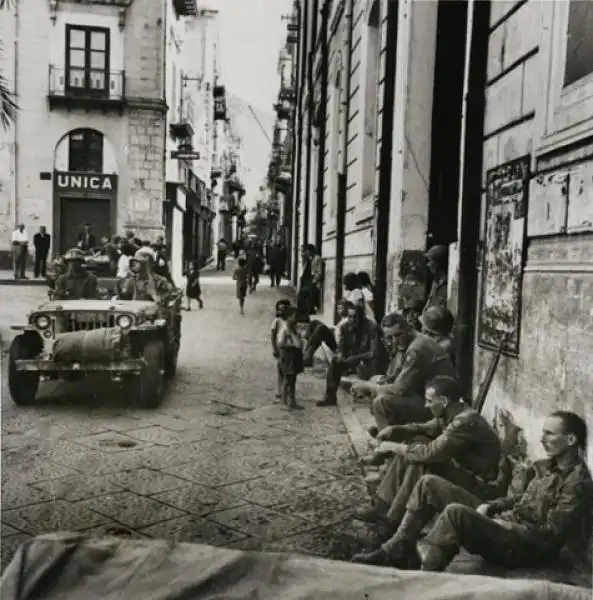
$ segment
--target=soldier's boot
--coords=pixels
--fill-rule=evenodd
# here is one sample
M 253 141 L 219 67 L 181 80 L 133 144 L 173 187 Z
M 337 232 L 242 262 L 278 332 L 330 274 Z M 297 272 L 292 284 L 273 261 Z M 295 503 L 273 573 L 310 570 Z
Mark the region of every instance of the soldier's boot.
M 416 570 L 422 568 L 422 562 L 416 548 L 416 543 L 424 527 L 434 514 L 432 507 L 426 507 L 419 510 L 406 512 L 395 534 L 377 550 L 371 553 L 356 555 L 351 559 L 355 562 L 364 562 L 364 564 L 376 564 L 380 566 L 386 563 L 390 566 L 401 569 Z
M 351 517 L 355 520 L 371 524 L 385 524 L 387 521 L 387 514 L 389 507 L 385 502 L 376 497 L 370 507 L 356 511 Z
M 328 388 L 325 393 L 324 398 L 315 404 L 319 407 L 327 407 L 336 406 L 338 402 L 337 395 L 337 389 L 330 389 Z

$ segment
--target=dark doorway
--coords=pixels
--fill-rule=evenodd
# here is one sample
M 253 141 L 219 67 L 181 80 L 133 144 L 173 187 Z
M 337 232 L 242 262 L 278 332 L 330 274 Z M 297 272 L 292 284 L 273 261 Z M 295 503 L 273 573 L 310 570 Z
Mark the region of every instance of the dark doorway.
M 460 170 L 459 161 L 460 150 L 466 41 L 467 10 L 468 4 L 465 0 L 451 0 L 439 3 L 438 14 L 432 126 L 432 143 L 427 246 L 439 244 L 447 245 L 457 240 L 458 203 Z
M 78 236 L 83 230 L 84 223 L 89 223 L 98 242 L 101 237 L 111 237 L 111 199 L 67 198 L 62 198 L 60 209 L 60 251 L 64 252 L 76 245 Z

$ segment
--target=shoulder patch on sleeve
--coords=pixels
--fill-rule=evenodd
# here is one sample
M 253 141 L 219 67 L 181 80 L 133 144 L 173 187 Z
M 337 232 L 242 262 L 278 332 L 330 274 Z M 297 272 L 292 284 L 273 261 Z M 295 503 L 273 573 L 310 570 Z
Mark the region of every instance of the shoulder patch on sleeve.
M 412 349 L 413 350 L 408 350 L 405 354 L 402 364 L 402 369 L 410 368 L 416 364 L 417 360 L 417 353 L 416 351 Z

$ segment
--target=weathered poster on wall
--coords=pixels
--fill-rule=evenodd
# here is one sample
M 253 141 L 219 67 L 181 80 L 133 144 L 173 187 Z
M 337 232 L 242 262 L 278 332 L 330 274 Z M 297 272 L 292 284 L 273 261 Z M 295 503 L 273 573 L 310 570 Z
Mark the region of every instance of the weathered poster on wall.
M 525 156 L 488 170 L 485 215 L 485 236 L 481 288 L 481 297 L 478 327 L 478 342 L 482 346 L 493 350 L 497 347 L 503 335 L 508 335 L 503 351 L 507 355 L 517 356 L 519 352 L 522 288 L 529 181 L 530 156 Z
M 569 180 L 568 201 L 567 229 L 567 233 L 577 233 L 593 231 L 593 160 L 576 166 L 571 169 Z
M 568 198 L 569 174 L 567 170 L 560 172 L 541 174 L 533 178 L 530 185 L 527 227 L 527 237 L 554 235 L 566 232 L 566 225 Z

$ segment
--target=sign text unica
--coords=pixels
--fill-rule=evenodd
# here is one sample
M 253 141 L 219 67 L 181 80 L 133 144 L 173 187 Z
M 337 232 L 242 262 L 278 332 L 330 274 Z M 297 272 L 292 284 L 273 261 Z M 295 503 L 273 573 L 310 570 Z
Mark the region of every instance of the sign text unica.
M 106 193 L 112 193 L 115 189 L 115 175 L 97 174 L 88 174 L 69 172 L 55 172 L 55 188 L 62 191 L 94 191 Z

